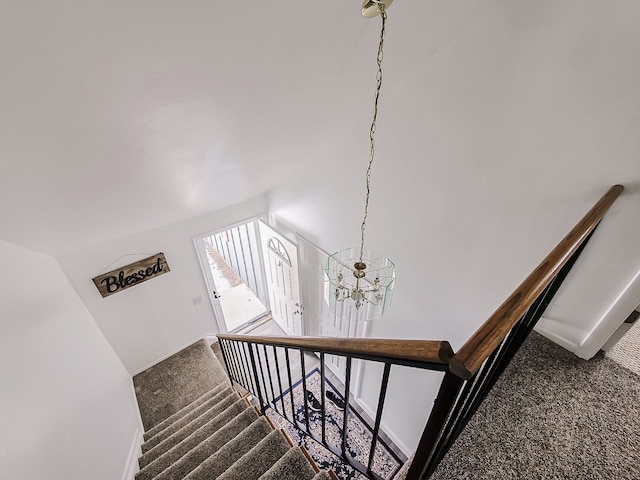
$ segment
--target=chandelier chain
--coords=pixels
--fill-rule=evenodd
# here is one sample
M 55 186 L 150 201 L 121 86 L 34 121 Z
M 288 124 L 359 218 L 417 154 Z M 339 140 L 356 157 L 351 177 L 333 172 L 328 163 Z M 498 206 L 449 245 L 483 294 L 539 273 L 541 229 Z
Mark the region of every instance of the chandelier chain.
M 378 7 L 382 21 L 380 37 L 376 60 L 377 66 L 375 97 L 374 103 L 373 116 L 369 132 L 370 146 L 369 162 L 365 177 L 366 181 L 366 190 L 363 219 L 361 227 L 360 264 L 363 260 L 365 239 L 366 223 L 368 215 L 368 211 L 371 187 L 370 181 L 372 166 L 375 156 L 375 138 L 376 124 L 378 112 L 378 104 L 382 83 L 383 76 L 382 67 L 384 41 L 386 26 L 387 15 L 385 9 L 384 4 L 380 3 Z

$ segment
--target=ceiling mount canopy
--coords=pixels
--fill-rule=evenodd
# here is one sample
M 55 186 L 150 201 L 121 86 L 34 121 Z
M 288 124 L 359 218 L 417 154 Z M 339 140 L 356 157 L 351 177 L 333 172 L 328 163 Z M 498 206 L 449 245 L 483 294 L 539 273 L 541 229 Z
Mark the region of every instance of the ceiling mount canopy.
M 363 16 L 367 18 L 371 18 L 382 14 L 382 12 L 387 10 L 389 6 L 393 3 L 393 0 L 364 0 L 361 11 Z

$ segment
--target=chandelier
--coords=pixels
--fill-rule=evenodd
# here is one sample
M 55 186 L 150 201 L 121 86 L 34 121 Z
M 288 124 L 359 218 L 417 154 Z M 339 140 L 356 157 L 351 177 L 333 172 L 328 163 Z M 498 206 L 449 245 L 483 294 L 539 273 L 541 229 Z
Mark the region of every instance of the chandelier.
M 396 276 L 394 263 L 384 255 L 365 247 L 365 234 L 371 188 L 370 177 L 375 154 L 375 136 L 379 97 L 382 83 L 382 66 L 385 29 L 387 17 L 386 9 L 394 0 L 365 0 L 362 6 L 362 16 L 369 18 L 380 15 L 382 22 L 378 50 L 376 60 L 377 68 L 373 115 L 369 131 L 370 147 L 368 167 L 366 171 L 365 180 L 366 189 L 363 218 L 360 229 L 361 231 L 360 246 L 341 250 L 329 256 L 325 269 L 325 273 L 328 280 L 325 296 L 331 311 L 336 317 L 359 321 L 370 321 L 381 317 L 386 307 L 390 303 Z

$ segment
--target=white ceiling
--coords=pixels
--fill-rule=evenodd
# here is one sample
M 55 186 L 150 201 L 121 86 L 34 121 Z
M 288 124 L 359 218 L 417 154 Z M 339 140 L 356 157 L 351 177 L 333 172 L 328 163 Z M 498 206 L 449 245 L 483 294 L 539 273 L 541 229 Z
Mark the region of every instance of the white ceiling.
M 379 19 L 367 20 L 359 16 L 360 0 L 180 1 L 0 0 L 0 238 L 54 255 L 222 208 L 262 193 L 328 165 L 339 166 L 334 152 L 363 156 L 371 111 Z M 401 138 L 417 126 L 430 128 L 433 141 L 465 134 L 465 121 L 486 126 L 488 142 L 496 141 L 500 127 L 510 123 L 510 104 L 542 121 L 544 116 L 567 117 L 567 130 L 556 135 L 571 135 L 581 118 L 599 118 L 594 135 L 603 135 L 601 151 L 560 164 L 562 169 L 609 169 L 612 161 L 623 178 L 638 181 L 640 109 L 640 2 L 634 1 L 399 0 L 390 8 L 383 93 L 387 117 L 380 126 L 390 138 Z M 475 26 L 495 25 L 495 32 L 477 52 L 468 51 L 469 38 L 484 35 Z M 547 100 L 557 97 L 557 111 L 536 111 L 536 89 L 544 90 Z M 509 140 L 524 149 L 550 139 L 531 139 L 525 123 L 518 136 Z M 452 98 L 459 98 L 457 123 L 441 123 L 438 110 L 445 107 L 451 112 Z M 500 100 L 493 111 L 477 108 L 489 95 Z M 501 158 L 495 168 L 509 169 L 510 158 Z M 562 83 L 562 78 L 584 78 L 584 84 Z M 439 103 L 438 89 L 446 89 L 448 102 Z M 568 44 L 556 24 L 565 22 Z M 572 151 L 556 151 L 558 158 L 571 158 Z M 599 27 L 600 18 L 609 26 L 604 33 Z M 465 52 L 455 46 L 464 37 Z M 581 100 L 589 95 L 588 109 Z M 549 22 L 556 26 L 547 36 Z M 577 145 L 582 137 L 565 143 Z

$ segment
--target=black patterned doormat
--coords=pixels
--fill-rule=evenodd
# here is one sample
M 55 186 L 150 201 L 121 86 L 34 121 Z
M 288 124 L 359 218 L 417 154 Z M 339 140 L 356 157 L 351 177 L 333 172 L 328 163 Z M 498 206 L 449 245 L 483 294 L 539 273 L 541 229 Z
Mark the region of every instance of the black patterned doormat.
M 294 441 L 306 448 L 319 466 L 326 469 L 331 468 L 342 479 L 346 480 L 367 478 L 352 467 L 346 464 L 337 456 L 296 426 L 291 423 L 292 415 L 291 396 L 287 388 L 281 396 L 276 397 L 272 404 L 277 404 L 277 412 L 272 408 L 267 409 L 266 414 L 279 428 L 284 428 Z M 350 404 L 347 419 L 347 427 L 348 431 L 346 447 L 347 454 L 367 466 L 372 438 L 372 428 L 358 412 Z M 383 440 L 379 438 L 375 450 L 372 471 L 384 479 L 392 479 L 404 462 L 399 457 Z M 325 433 L 326 441 L 337 448 L 341 445 L 343 420 L 343 411 L 325 397 Z M 293 401 L 295 408 L 295 417 L 300 424 L 305 425 L 304 402 L 304 390 L 301 380 L 293 385 Z M 321 378 L 319 370 L 315 368 L 306 377 L 306 390 L 312 392 L 317 400 L 321 402 Z M 320 412 L 309 409 L 309 429 L 320 438 L 322 431 Z M 325 380 L 325 392 L 332 392 L 342 400 L 342 392 L 333 385 L 329 380 Z M 283 403 L 288 421 L 281 414 Z

